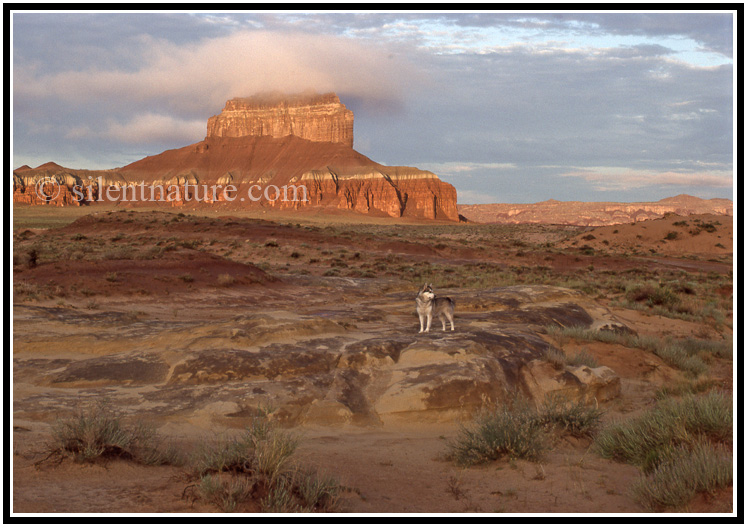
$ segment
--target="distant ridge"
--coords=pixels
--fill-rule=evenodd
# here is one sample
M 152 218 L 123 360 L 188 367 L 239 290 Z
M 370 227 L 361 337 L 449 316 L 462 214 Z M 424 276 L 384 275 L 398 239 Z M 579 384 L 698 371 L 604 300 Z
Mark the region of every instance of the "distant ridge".
M 704 199 L 685 194 L 681 194 L 654 202 L 590 202 L 549 200 L 532 204 L 496 204 L 458 205 L 458 213 L 473 222 L 510 224 L 533 223 L 556 224 L 588 226 L 601 226 L 619 224 L 660 218 L 669 213 L 681 215 L 704 214 L 733 215 L 733 200 L 720 198 Z

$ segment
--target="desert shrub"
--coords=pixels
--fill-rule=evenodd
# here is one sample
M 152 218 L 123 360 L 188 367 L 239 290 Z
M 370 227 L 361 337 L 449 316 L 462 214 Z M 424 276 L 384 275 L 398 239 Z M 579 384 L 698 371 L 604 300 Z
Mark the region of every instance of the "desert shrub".
M 648 476 L 641 477 L 633 486 L 633 493 L 636 499 L 650 511 L 659 511 L 666 508 L 679 508 L 685 505 L 699 492 L 712 492 L 719 488 L 733 485 L 733 464 L 731 454 L 706 442 L 699 442 L 692 447 L 680 446 L 673 451 L 672 458 L 661 464 Z
M 124 425 L 120 417 L 104 402 L 85 409 L 80 409 L 70 417 L 58 420 L 52 428 L 52 440 L 49 445 L 50 455 L 56 455 L 61 458 L 70 457 L 79 462 L 92 462 L 98 459 L 123 458 L 149 465 L 161 465 L 165 464 L 180 465 L 183 461 L 181 455 L 173 445 L 165 444 L 152 428 L 140 423 L 130 426 Z
M 599 365 L 595 359 L 585 350 L 582 350 L 572 356 L 568 357 L 567 361 L 567 365 L 574 366 L 584 365 L 593 368 L 597 368 Z
M 702 359 L 687 349 L 678 341 L 673 343 L 669 343 L 657 348 L 655 353 L 669 365 L 684 371 L 694 376 L 697 376 L 708 371 L 708 367 Z
M 561 369 L 565 367 L 567 363 L 567 359 L 562 350 L 550 346 L 546 348 L 544 354 L 544 358 L 550 363 L 557 369 Z
M 700 229 L 710 233 L 715 232 L 717 229 L 715 223 L 707 222 L 697 222 L 695 225 Z
M 36 248 L 30 248 L 26 250 L 18 253 L 19 254 L 14 253 L 13 258 L 13 265 L 28 269 L 36 268 L 38 261 L 38 252 Z
M 460 427 L 457 439 L 448 444 L 449 456 L 457 465 L 468 466 L 499 459 L 505 456 L 536 461 L 549 446 L 551 431 L 564 432 L 577 436 L 588 434 L 597 426 L 602 412 L 586 407 L 582 402 L 572 402 L 560 396 L 547 398 L 539 408 L 535 408 L 526 400 L 518 399 L 485 411 L 478 415 L 472 424 Z
M 678 238 L 679 234 L 677 231 L 671 231 L 667 233 L 664 238 L 666 240 L 675 240 Z
M 30 282 L 23 281 L 13 284 L 13 289 L 14 295 L 24 298 L 26 300 L 38 300 L 42 293 L 42 289 L 35 284 Z
M 36 235 L 35 234 L 34 232 L 28 229 L 24 229 L 26 230 L 21 231 L 17 236 L 19 240 L 24 241 L 29 239 Z
M 185 274 L 178 276 L 178 279 L 182 280 L 183 282 L 188 283 L 194 282 L 194 279 L 191 274 L 187 273 L 188 274 Z
M 137 258 L 140 260 L 148 260 L 158 258 L 162 256 L 166 248 L 155 245 L 140 253 Z
M 236 281 L 236 280 L 232 275 L 228 274 L 222 274 L 218 276 L 217 281 L 219 286 L 226 287 L 233 285 Z
M 573 402 L 560 395 L 550 395 L 539 408 L 538 419 L 539 423 L 546 426 L 554 426 L 574 436 L 586 436 L 591 434 L 599 425 L 603 412 L 598 409 L 588 406 L 582 401 Z
M 660 306 L 671 307 L 678 303 L 679 299 L 678 295 L 669 287 L 650 283 L 643 285 L 634 285 L 627 288 L 625 296 L 629 302 L 638 303 L 642 303 L 648 306 Z
M 196 487 L 199 498 L 215 504 L 225 511 L 234 511 L 241 502 L 251 497 L 258 499 L 263 512 L 306 512 L 333 511 L 337 508 L 338 498 L 343 489 L 334 478 L 318 476 L 316 471 L 300 468 L 294 465 L 292 458 L 298 443 L 298 438 L 275 428 L 267 418 L 260 416 L 239 436 L 201 444 L 193 455 L 192 465 L 195 475 L 200 479 Z
M 234 511 L 239 503 L 247 499 L 252 491 L 252 487 L 248 478 L 237 478 L 227 475 L 217 475 L 209 474 L 203 476 L 196 486 L 198 497 L 204 501 L 214 504 L 225 512 L 229 513 Z
M 646 472 L 650 472 L 666 460 L 673 458 L 676 447 L 695 445 L 701 438 L 708 438 L 716 442 L 728 442 L 732 436 L 732 404 L 729 398 L 717 392 L 711 392 L 704 395 L 689 395 L 680 400 L 673 399 L 660 401 L 655 407 L 638 417 L 622 422 L 611 424 L 600 432 L 595 439 L 595 447 L 603 457 L 630 463 L 640 467 Z
M 199 240 L 184 240 L 177 242 L 177 245 L 186 249 L 196 249 L 200 246 L 202 242 Z
M 461 426 L 456 441 L 449 445 L 450 458 L 463 467 L 499 459 L 504 456 L 533 460 L 537 460 L 546 448 L 547 441 L 544 429 L 537 420 L 537 412 L 525 402 L 514 402 L 513 404 L 501 406 L 483 413 L 477 417 L 472 426 Z
M 263 245 L 266 247 L 272 248 L 276 248 L 280 246 L 279 245 L 277 241 L 273 240 L 269 240 Z
M 675 286 L 675 290 L 679 293 L 683 293 L 689 295 L 695 295 L 697 292 L 697 288 L 696 284 L 691 282 L 692 283 L 680 283 Z
M 105 260 L 133 259 L 133 248 L 128 245 L 120 245 L 120 246 L 106 250 L 99 254 L 98 259 Z
M 674 396 L 682 396 L 688 394 L 697 394 L 706 392 L 716 388 L 719 384 L 719 382 L 713 379 L 700 379 L 698 380 L 688 380 L 675 383 L 661 388 L 656 391 L 655 396 L 656 400 L 662 400 Z
M 688 338 L 679 341 L 684 348 L 691 353 L 697 353 L 701 354 L 706 353 L 718 358 L 727 359 L 732 359 L 733 355 L 733 350 L 732 343 L 727 341 L 722 341 Z
M 334 511 L 337 507 L 341 489 L 340 485 L 336 479 L 332 477 L 318 474 L 317 472 L 309 470 L 299 470 L 294 475 L 294 485 L 297 489 L 304 507 L 310 511 Z
M 631 334 L 608 331 L 598 331 L 582 327 L 573 327 L 563 328 L 556 326 L 547 326 L 546 330 L 549 336 L 553 338 L 558 342 L 563 342 L 569 338 L 618 344 L 632 348 L 638 348 L 653 353 L 662 359 L 669 365 L 695 376 L 705 373 L 708 369 L 703 357 L 716 356 L 714 357 L 730 358 L 732 354 L 732 347 L 730 343 L 719 341 L 700 340 L 694 339 L 662 340 L 652 336 L 640 336 Z
M 279 485 L 275 486 L 270 489 L 268 494 L 261 500 L 260 505 L 263 512 L 270 513 L 301 513 L 301 507 L 295 499 L 291 488 L 287 484 L 285 480 Z

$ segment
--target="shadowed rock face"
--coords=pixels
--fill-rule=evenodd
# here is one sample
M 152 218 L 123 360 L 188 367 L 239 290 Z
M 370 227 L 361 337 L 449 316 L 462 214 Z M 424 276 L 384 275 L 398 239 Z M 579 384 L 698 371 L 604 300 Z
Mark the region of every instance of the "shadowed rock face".
M 372 425 L 465 418 L 484 405 L 511 400 L 518 392 L 538 402 L 550 394 L 563 394 L 575 400 L 604 401 L 617 397 L 621 387 L 618 376 L 608 367 L 556 367 L 545 359 L 549 349 L 562 354 L 543 338 L 546 325 L 626 328 L 604 309 L 571 290 L 542 286 L 521 286 L 492 289 L 481 296 L 491 310 L 456 313 L 456 331 L 418 334 L 411 293 L 395 294 L 321 315 L 319 305 L 300 311 L 278 311 L 229 317 L 210 322 L 131 321 L 108 312 L 107 318 L 67 308 L 16 307 L 16 329 L 29 325 L 45 329 L 30 337 L 16 332 L 14 378 L 18 386 L 56 391 L 53 399 L 34 396 L 16 399 L 16 415 L 50 413 L 65 407 L 86 391 L 104 391 L 108 398 L 136 412 L 165 417 L 183 416 L 190 420 L 205 419 L 241 426 L 262 408 L 270 408 L 276 418 L 288 424 L 303 423 Z M 68 350 L 67 357 L 48 357 L 56 354 L 40 351 Z M 69 333 L 73 324 L 77 329 L 77 340 Z M 93 335 L 95 347 L 85 343 Z

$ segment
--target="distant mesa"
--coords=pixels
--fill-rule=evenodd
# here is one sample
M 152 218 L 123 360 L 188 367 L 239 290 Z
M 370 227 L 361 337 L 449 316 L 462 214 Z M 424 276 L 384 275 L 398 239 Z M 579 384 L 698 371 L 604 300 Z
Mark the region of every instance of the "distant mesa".
M 347 210 L 375 216 L 404 217 L 458 221 L 456 189 L 432 173 L 412 167 L 380 165 L 353 149 L 353 114 L 334 93 L 318 94 L 308 92 L 290 95 L 270 92 L 227 101 L 221 113 L 208 119 L 206 137 L 203 141 L 142 159 L 121 168 L 102 171 L 73 170 L 49 162 L 34 169 L 22 166 L 14 171 L 14 202 L 32 204 L 80 205 L 88 202 L 71 192 L 73 183 L 81 184 L 95 196 L 104 195 L 95 183 L 101 177 L 105 188 L 121 188 L 141 185 L 232 185 L 236 187 L 236 196 L 246 196 L 253 185 L 267 186 L 302 185 L 307 189 L 307 202 L 263 198 L 257 201 L 225 200 L 220 192 L 215 201 L 211 196 L 181 196 L 177 199 L 162 195 L 155 196 L 174 205 L 214 206 L 245 209 L 255 207 L 278 209 L 326 208 Z M 53 199 L 39 198 L 34 185 L 44 177 L 53 177 L 71 184 Z
M 266 136 L 277 138 L 294 136 L 316 142 L 331 142 L 353 147 L 353 112 L 345 107 L 334 93 L 320 94 L 300 94 L 284 97 L 281 93 L 273 92 L 253 96 L 248 98 L 236 98 L 228 100 L 221 114 L 208 119 L 207 138 L 220 137 Z
M 709 214 L 733 216 L 733 201 L 728 199 L 704 199 L 684 194 L 652 202 L 587 202 L 550 200 L 532 204 L 495 204 L 459 205 L 458 210 L 460 215 L 473 222 L 510 224 L 533 223 L 590 226 L 603 226 L 635 222 L 660 218 L 669 213 L 680 215 Z

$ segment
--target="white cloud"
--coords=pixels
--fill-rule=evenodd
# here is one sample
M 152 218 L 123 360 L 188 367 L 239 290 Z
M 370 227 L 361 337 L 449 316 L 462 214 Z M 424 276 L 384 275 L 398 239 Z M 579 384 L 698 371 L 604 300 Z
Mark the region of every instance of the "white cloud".
M 197 17 L 210 24 L 225 26 L 237 26 L 241 23 L 235 19 L 230 16 L 226 15 L 220 16 L 221 15 L 201 14 L 197 15 Z
M 705 172 L 671 171 L 652 171 L 619 167 L 592 167 L 588 168 L 578 168 L 561 174 L 561 176 L 579 178 L 594 184 L 594 189 L 598 191 L 605 191 L 628 190 L 659 185 L 730 188 L 733 186 L 733 172 L 726 170 L 716 170 Z
M 470 176 L 469 173 L 477 170 L 503 170 L 516 168 L 516 165 L 512 163 L 490 163 L 468 162 L 456 162 L 428 163 L 418 163 L 418 166 L 437 174 L 443 174 L 454 175 L 461 174 Z
M 206 128 L 205 121 L 188 121 L 164 115 L 147 113 L 138 115 L 126 123 L 110 122 L 105 134 L 109 137 L 128 143 L 148 143 L 156 141 L 168 141 L 181 140 L 187 142 L 197 142 L 205 136 Z
M 460 204 L 485 204 L 498 203 L 501 201 L 496 197 L 481 191 L 465 190 L 457 189 L 457 202 Z
M 131 51 L 140 55 L 140 67 L 135 70 L 99 67 L 84 71 L 72 70 L 49 74 L 24 64 L 15 64 L 14 97 L 42 98 L 52 96 L 74 104 L 89 104 L 93 100 L 107 100 L 127 105 L 152 100 L 167 100 L 171 108 L 193 111 L 199 108 L 205 111 L 217 111 L 227 99 L 269 90 L 296 92 L 307 90 L 344 92 L 375 100 L 398 100 L 403 83 L 414 80 L 413 68 L 376 45 L 337 36 L 243 30 L 216 38 L 206 38 L 195 43 L 179 45 L 144 35 L 138 42 L 138 48 Z
M 108 138 L 121 142 L 132 144 L 149 144 L 155 142 L 196 142 L 206 136 L 206 123 L 201 120 L 185 120 L 166 115 L 151 113 L 142 113 L 125 122 L 120 122 L 109 118 L 106 128 L 98 129 L 85 125 L 68 128 L 64 135 L 65 139 Z

